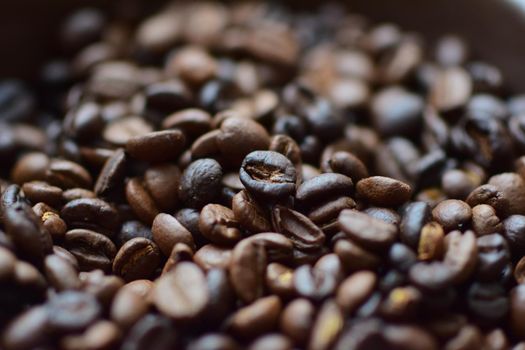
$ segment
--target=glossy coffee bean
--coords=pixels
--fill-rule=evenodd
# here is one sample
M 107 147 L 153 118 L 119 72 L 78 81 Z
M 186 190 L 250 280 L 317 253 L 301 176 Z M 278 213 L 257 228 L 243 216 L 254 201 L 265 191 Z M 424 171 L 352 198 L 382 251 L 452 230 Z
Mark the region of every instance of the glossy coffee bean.
M 236 243 L 241 237 L 241 232 L 238 227 L 239 225 L 232 210 L 226 207 L 216 204 L 207 204 L 201 211 L 199 221 L 199 229 L 202 234 L 213 243 L 229 245 Z
M 289 159 L 279 153 L 270 151 L 256 151 L 247 155 L 243 161 L 240 172 L 240 179 L 243 184 L 249 193 L 257 197 L 265 198 L 271 200 L 276 200 L 291 195 L 295 192 L 296 172 L 294 165 Z
M 209 203 L 212 202 L 219 196 L 221 185 L 220 181 L 223 174 L 221 166 L 214 159 L 201 159 L 191 163 L 184 171 L 182 175 L 179 190 L 179 197 L 187 206 L 194 208 L 200 208 Z
M 117 252 L 113 261 L 113 271 L 116 275 L 120 276 L 127 282 L 134 280 L 147 278 L 153 275 L 158 266 L 160 265 L 161 253 L 157 245 L 152 241 L 146 238 L 138 237 L 126 242 Z

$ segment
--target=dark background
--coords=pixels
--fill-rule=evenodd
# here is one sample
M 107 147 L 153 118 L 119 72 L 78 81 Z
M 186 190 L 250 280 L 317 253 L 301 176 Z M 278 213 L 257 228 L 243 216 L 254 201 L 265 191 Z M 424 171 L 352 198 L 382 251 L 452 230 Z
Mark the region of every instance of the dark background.
M 467 39 L 477 56 L 497 65 L 503 70 L 506 79 L 513 88 L 525 91 L 525 13 L 505 0 L 353 0 L 345 2 L 350 9 L 367 15 L 375 21 L 391 21 L 400 23 L 404 29 L 422 31 L 430 41 L 440 34 L 459 33 Z M 86 6 L 105 8 L 109 13 L 125 1 L 128 12 L 150 11 L 164 1 L 160 0 L 112 0 L 3 0 L 0 6 L 0 77 L 22 77 L 28 79 L 36 74 L 40 62 L 58 52 L 56 36 L 62 19 L 75 8 Z M 294 6 L 315 6 L 316 1 L 303 1 L 288 1 Z

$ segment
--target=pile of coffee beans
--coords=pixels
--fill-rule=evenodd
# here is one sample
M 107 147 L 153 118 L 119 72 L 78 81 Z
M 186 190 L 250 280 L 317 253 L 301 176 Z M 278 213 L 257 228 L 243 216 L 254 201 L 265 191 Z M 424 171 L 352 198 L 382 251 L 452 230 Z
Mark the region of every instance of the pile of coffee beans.
M 481 350 L 525 350 L 525 156 L 525 98 L 506 89 L 499 68 L 478 60 L 460 38 L 450 35 L 428 44 L 416 33 L 405 32 L 393 23 L 375 24 L 333 3 L 308 12 L 257 2 L 230 4 L 190 1 L 169 5 L 154 14 L 138 14 L 125 7 L 111 16 L 94 9 L 81 9 L 65 21 L 61 35 L 62 57 L 45 64 L 36 83 L 30 86 L 16 80 L 0 81 L 0 348 L 10 350 L 36 349 L 93 350 L 111 349 L 266 350 L 376 350 Z

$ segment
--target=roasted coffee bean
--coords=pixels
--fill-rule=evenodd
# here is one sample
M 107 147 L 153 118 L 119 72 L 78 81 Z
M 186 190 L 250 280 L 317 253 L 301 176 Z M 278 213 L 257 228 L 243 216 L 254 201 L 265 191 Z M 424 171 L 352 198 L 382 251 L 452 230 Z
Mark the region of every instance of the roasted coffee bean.
M 49 323 L 49 319 L 47 310 L 45 306 L 36 306 L 22 313 L 9 324 L 3 333 L 2 345 L 9 349 L 28 349 L 38 347 L 48 343 Z
M 414 251 L 407 246 L 401 243 L 394 243 L 390 248 L 388 256 L 388 260 L 391 265 L 398 270 L 402 272 L 407 272 L 413 264 L 414 265 L 417 261 L 417 256 Z
M 187 109 L 178 111 L 168 116 L 163 120 L 162 125 L 164 129 L 179 129 L 186 135 L 197 137 L 207 132 L 211 129 L 211 124 L 212 120 L 210 115 L 206 111 L 198 109 Z
M 304 265 L 298 268 L 294 271 L 293 280 L 295 290 L 300 296 L 315 300 L 321 300 L 332 294 L 341 279 L 342 268 L 341 263 L 337 255 L 333 254 L 331 255 L 326 255 L 320 259 L 325 259 L 326 263 L 323 264 L 323 260 L 319 260 L 314 267 L 308 265 Z M 327 262 L 329 266 L 325 266 Z
M 308 348 L 313 349 L 329 349 L 333 344 L 335 342 L 343 328 L 344 321 L 343 314 L 341 310 L 334 300 L 330 299 L 323 303 L 314 322 L 310 339 L 308 343 Z
M 334 248 L 334 252 L 338 255 L 346 269 L 352 271 L 357 271 L 363 269 L 374 269 L 381 263 L 380 257 L 371 252 L 364 249 L 350 240 L 346 239 L 340 239 L 336 241 Z
M 493 185 L 499 191 L 501 191 L 503 197 L 508 200 L 509 205 L 508 212 L 505 216 L 516 214 L 525 214 L 525 180 L 515 173 L 504 173 L 502 174 L 496 175 L 490 178 L 488 182 L 489 185 Z
M 472 81 L 469 75 L 464 69 L 457 67 L 452 67 L 441 70 L 437 75 L 435 81 L 432 87 L 430 98 L 433 105 L 441 112 L 451 112 L 467 103 L 473 90 Z
M 236 341 L 231 337 L 226 335 L 220 334 L 205 334 L 194 340 L 188 345 L 188 350 L 210 350 L 214 349 L 221 350 L 236 350 L 240 349 L 240 348 Z
M 442 290 L 451 285 L 453 278 L 453 274 L 452 268 L 448 265 L 441 262 L 432 262 L 430 263 L 418 262 L 410 268 L 408 276 L 411 282 L 415 284 L 419 288 L 431 290 Z
M 119 277 L 112 275 L 105 275 L 103 271 L 99 269 L 88 272 L 80 272 L 79 277 L 82 283 L 82 290 L 93 295 L 105 306 L 109 305 L 109 304 L 118 290 L 124 285 L 124 281 Z
M 279 296 L 284 298 L 292 296 L 294 293 L 294 285 L 293 283 L 294 271 L 290 268 L 286 266 L 279 263 L 269 263 L 266 269 L 265 282 L 266 287 L 273 293 Z
M 226 269 L 212 269 L 207 272 L 206 278 L 208 290 L 210 294 L 209 299 L 204 316 L 210 324 L 217 325 L 221 324 L 226 317 L 234 310 L 236 300 L 234 292 L 229 279 L 228 272 Z
M 485 342 L 490 349 L 499 350 L 507 348 L 509 344 L 507 337 L 501 328 L 496 328 L 485 335 Z
M 288 238 L 283 235 L 278 233 L 267 232 L 265 233 L 259 233 L 251 236 L 247 239 L 263 246 L 266 252 L 268 262 L 289 262 L 293 255 L 294 246 L 292 241 Z
M 94 190 L 97 195 L 103 197 L 108 197 L 121 186 L 122 181 L 124 177 L 126 168 L 126 154 L 122 148 L 118 148 L 113 154 L 105 163 L 97 179 Z
M 413 202 L 405 207 L 400 227 L 400 237 L 403 242 L 413 248 L 417 248 L 422 228 L 431 218 L 431 208 L 426 202 Z
M 193 255 L 193 250 L 187 245 L 183 243 L 177 243 L 173 247 L 163 268 L 161 275 L 171 270 L 175 266 L 179 263 L 183 261 L 192 261 Z
M 175 159 L 181 152 L 185 142 L 184 134 L 179 130 L 167 130 L 165 131 L 154 132 L 134 137 L 128 140 L 126 144 L 126 151 L 133 157 L 140 160 L 152 162 L 161 162 Z
M 74 229 L 67 232 L 64 237 L 66 248 L 78 259 L 79 265 L 81 271 L 87 271 L 95 269 L 100 269 L 106 271 L 110 270 L 113 259 L 117 252 L 115 246 L 109 238 L 99 233 L 84 229 Z
M 525 259 L 522 257 L 518 262 L 515 267 L 514 272 L 514 277 L 517 283 L 522 284 L 524 281 L 525 283 Z
M 149 193 L 143 183 L 139 178 L 132 178 L 127 182 L 125 191 L 127 201 L 135 213 L 139 218 L 143 222 L 148 225 L 152 223 L 154 219 L 160 212 L 160 211 L 151 195 Z
M 179 264 L 156 281 L 152 297 L 155 304 L 162 313 L 176 320 L 191 320 L 198 316 L 202 313 L 209 299 L 209 292 L 207 288 L 205 276 L 198 266 L 189 262 L 183 262 Z M 193 286 L 189 290 L 187 286 Z
M 343 210 L 339 216 L 339 226 L 348 237 L 367 248 L 374 250 L 381 250 L 389 246 L 396 239 L 397 233 L 397 229 L 395 226 L 373 218 L 365 214 L 352 210 Z
M 270 142 L 270 137 L 265 129 L 261 125 L 254 121 L 245 118 L 231 117 L 223 121 L 220 128 L 221 132 L 217 138 L 217 144 L 221 153 L 226 156 L 228 160 L 234 165 L 240 165 L 244 158 L 250 153 L 254 151 L 268 149 Z
M 503 221 L 504 231 L 504 237 L 508 240 L 510 248 L 514 255 L 521 256 L 524 251 L 525 253 L 525 216 L 521 215 L 512 215 Z
M 22 186 L 22 190 L 29 201 L 33 203 L 43 202 L 54 207 L 58 207 L 62 203 L 62 199 L 63 191 L 58 187 L 50 185 L 44 182 L 38 182 L 35 181 L 31 182 L 27 182 Z
M 269 151 L 274 151 L 282 154 L 288 158 L 294 164 L 296 168 L 297 178 L 297 183 L 300 184 L 302 177 L 302 164 L 301 151 L 296 141 L 290 137 L 286 135 L 276 135 L 271 138 L 269 147 Z
M 124 280 L 129 282 L 133 280 L 147 278 L 153 275 L 153 274 L 160 264 L 161 254 L 157 245 L 152 241 L 146 238 L 138 237 L 126 242 L 119 250 L 115 256 L 113 262 L 113 271 L 116 275 L 121 276 Z
M 438 224 L 434 222 L 430 222 L 424 226 L 421 231 L 419 243 L 418 248 L 418 260 L 425 261 L 435 260 L 439 260 L 443 254 L 444 250 L 444 232 L 442 227 Z
M 221 244 L 233 244 L 241 238 L 241 232 L 238 227 L 239 226 L 232 210 L 221 205 L 215 204 L 207 204 L 201 211 L 199 221 L 199 229 L 202 235 L 214 243 Z
M 470 193 L 475 189 L 476 185 L 480 184 L 473 177 L 473 175 L 461 170 L 453 169 L 445 172 L 442 176 L 441 181 L 441 185 L 445 193 L 449 198 L 454 199 L 465 200 Z
M 158 207 L 165 211 L 173 211 L 179 202 L 178 195 L 178 188 L 180 184 L 180 179 L 181 175 L 180 170 L 175 165 L 168 164 L 151 165 L 144 173 L 144 185 Z
M 88 188 L 92 186 L 92 178 L 87 170 L 78 164 L 67 160 L 61 160 L 55 159 L 50 162 L 46 173 L 46 177 L 49 183 L 64 189 L 75 188 L 73 187 Z
M 342 151 L 335 151 L 331 156 L 326 162 L 321 164 L 324 171 L 328 172 L 329 171 L 342 174 L 347 176 L 351 178 L 354 183 L 356 183 L 360 180 L 369 176 L 368 170 L 364 163 L 358 158 L 350 152 Z
M 444 258 L 444 262 L 451 270 L 453 274 L 453 279 L 455 283 L 460 283 L 469 278 L 475 268 L 477 259 L 478 252 L 475 234 L 469 230 L 462 234 L 458 231 L 450 232 L 447 236 L 447 244 L 446 253 Z
M 115 244 L 119 247 L 123 245 L 123 244 L 131 239 L 138 237 L 143 237 L 149 239 L 153 239 L 152 233 L 149 227 L 147 227 L 139 221 L 133 221 L 127 221 L 122 224 L 120 231 L 116 233 L 115 237 L 113 237 Z M 155 243 L 159 244 L 158 242 Z
M 339 227 L 338 226 L 337 219 L 341 211 L 345 209 L 353 209 L 356 207 L 356 203 L 352 198 L 343 196 L 336 199 L 330 199 L 324 203 L 320 204 L 320 206 L 314 208 L 308 213 L 308 217 L 313 223 L 318 224 L 325 234 L 329 234 L 337 231 Z
M 178 334 L 172 331 L 173 324 L 170 320 L 157 314 L 152 314 L 150 313 L 141 318 L 130 330 L 127 336 L 123 341 L 122 348 L 128 350 L 137 350 L 146 347 L 154 349 L 164 349 L 179 346 Z
M 523 284 L 520 284 L 512 289 L 510 293 L 509 323 L 512 330 L 515 335 L 521 338 L 523 337 L 524 328 L 523 319 L 525 312 L 523 305 L 523 301 L 525 297 L 525 288 Z
M 63 192 L 63 198 L 65 202 L 69 202 L 78 199 L 88 198 L 92 198 L 92 199 L 96 198 L 96 194 L 92 191 L 80 188 L 73 188 Z
M 113 322 L 102 320 L 92 325 L 83 333 L 79 335 L 70 335 L 63 338 L 60 345 L 65 349 L 69 350 L 72 349 L 76 349 L 80 347 L 85 348 L 108 348 L 116 346 L 119 342 L 121 337 L 121 331 Z
M 230 262 L 232 258 L 232 250 L 228 248 L 218 246 L 211 244 L 209 244 L 202 247 L 195 253 L 194 258 L 195 263 L 199 265 L 202 269 L 207 270 L 214 268 L 220 268 L 225 269 L 230 266 Z
M 508 216 L 509 210 L 509 200 L 504 196 L 503 192 L 494 186 L 489 184 L 485 184 L 478 187 L 471 192 L 465 201 L 472 207 L 481 204 L 486 204 L 492 206 L 496 211 L 499 217 L 503 218 Z
M 81 282 L 78 277 L 78 273 L 74 265 L 68 261 L 57 255 L 53 254 L 46 257 L 44 266 L 47 279 L 54 288 L 59 291 L 74 289 L 80 289 Z
M 264 208 L 251 198 L 247 191 L 242 190 L 234 196 L 232 200 L 232 208 L 235 218 L 241 227 L 253 233 L 266 232 L 271 231 L 272 227 L 270 222 L 269 217 Z
M 40 264 L 46 255 L 52 253 L 52 238 L 49 232 L 42 224 L 29 205 L 22 203 L 16 203 L 3 209 L 3 222 L 7 236 L 10 237 L 17 249 L 30 260 Z
M 474 283 L 469 287 L 467 301 L 469 310 L 479 321 L 481 323 L 493 324 L 507 316 L 509 309 L 509 301 L 505 294 L 506 294 L 505 288 L 500 285 L 492 283 L 487 283 L 483 284 L 479 283 Z
M 314 322 L 315 310 L 313 304 L 306 299 L 299 298 L 292 301 L 284 308 L 280 321 L 280 331 L 291 338 L 296 344 L 303 345 L 307 340 Z
M 344 195 L 351 196 L 353 189 L 353 183 L 350 178 L 341 174 L 331 173 L 326 173 L 304 182 L 297 188 L 296 199 L 305 205 L 329 198 L 335 195 Z
M 118 213 L 110 204 L 100 199 L 84 198 L 73 200 L 67 203 L 61 210 L 60 216 L 67 224 L 69 228 L 82 228 L 99 230 L 108 235 L 113 234 L 120 224 Z
M 502 233 L 504 228 L 500 220 L 497 216 L 494 208 L 490 206 L 485 204 L 475 206 L 472 210 L 472 227 L 475 232 L 478 236 L 495 233 Z
M 433 209 L 432 214 L 434 220 L 438 222 L 442 226 L 445 231 L 449 231 L 455 229 L 460 229 L 467 225 L 470 220 L 472 216 L 472 210 L 468 204 L 462 201 L 458 200 L 447 200 L 440 203 Z
M 385 222 L 393 225 L 398 226 L 401 220 L 400 216 L 393 209 L 387 208 L 374 207 L 370 207 L 362 211 L 371 217 Z
M 176 219 L 172 216 L 167 214 L 161 213 L 156 216 L 151 227 L 151 231 L 153 239 L 165 256 L 169 256 L 174 246 L 178 243 L 184 243 L 194 250 L 195 246 L 191 233 Z
M 254 342 L 250 344 L 249 349 L 252 350 L 258 350 L 269 349 L 269 348 L 277 350 L 288 350 L 292 349 L 292 342 L 286 337 L 280 334 L 274 333 L 275 334 L 270 334 L 259 337 Z
M 135 291 L 130 288 L 123 287 L 116 294 L 112 302 L 110 312 L 110 318 L 117 324 L 124 329 L 128 329 L 147 313 L 149 306 L 148 302 L 144 297 L 144 296 Z
M 102 310 L 97 300 L 91 294 L 75 291 L 68 291 L 58 294 L 50 300 L 46 307 L 50 326 L 53 330 L 63 332 L 74 332 L 84 329 L 95 321 L 100 315 Z
M 503 275 L 503 271 L 508 265 L 510 261 L 510 252 L 506 241 L 498 232 L 493 234 L 490 234 L 477 238 L 478 259 L 476 268 L 478 279 L 485 281 L 494 281 L 499 279 Z
M 270 296 L 261 298 L 235 312 L 229 321 L 228 328 L 236 335 L 242 338 L 252 339 L 257 336 L 270 331 L 276 326 L 280 316 L 282 308 L 282 304 L 280 300 L 277 296 Z
M 220 181 L 223 174 L 221 166 L 214 159 L 201 159 L 193 162 L 185 169 L 182 175 L 179 190 L 179 198 L 190 207 L 195 208 L 200 208 L 213 201 L 219 196 L 221 185 Z
M 271 151 L 254 151 L 246 156 L 243 161 L 240 171 L 240 179 L 243 184 L 249 193 L 255 196 L 271 200 L 279 199 L 294 194 L 295 190 L 296 175 L 296 171 L 294 166 L 289 159 L 279 153 Z
M 351 314 L 356 310 L 358 306 L 366 300 L 370 296 L 376 285 L 377 277 L 373 272 L 367 271 L 360 271 L 362 272 L 357 272 L 348 277 L 342 282 L 337 291 L 336 298 L 336 302 L 346 313 Z
M 296 211 L 278 205 L 273 209 L 272 216 L 274 226 L 278 231 L 291 240 L 296 248 L 306 250 L 313 250 L 321 247 L 325 240 L 325 235 L 316 225 L 305 216 Z
M 422 123 L 422 115 L 424 107 L 424 103 L 420 96 L 411 93 L 399 87 L 394 86 L 379 91 L 374 97 L 371 102 L 371 108 L 374 126 L 378 130 L 380 134 L 386 137 L 396 135 L 405 135 L 412 136 L 420 130 Z M 391 106 L 397 106 L 394 108 Z
M 234 247 L 229 265 L 230 279 L 233 287 L 239 298 L 248 304 L 261 297 L 264 291 L 264 276 L 267 263 L 267 254 L 262 244 L 252 240 L 242 240 Z
M 425 349 L 432 350 L 438 349 L 437 341 L 432 334 L 419 326 L 415 325 L 396 325 L 392 324 L 385 327 L 384 336 L 388 344 L 394 348 L 416 350 L 421 350 Z
M 385 177 L 376 176 L 363 179 L 356 185 L 357 195 L 373 205 L 384 206 L 398 206 L 409 200 L 412 191 L 408 185 L 396 180 Z
M 42 207 L 35 210 L 35 207 L 42 204 L 45 206 L 43 203 L 38 203 L 33 209 L 33 210 L 40 218 L 43 226 L 50 234 L 53 240 L 58 240 L 62 239 L 67 229 L 67 225 L 53 209 L 49 208 Z

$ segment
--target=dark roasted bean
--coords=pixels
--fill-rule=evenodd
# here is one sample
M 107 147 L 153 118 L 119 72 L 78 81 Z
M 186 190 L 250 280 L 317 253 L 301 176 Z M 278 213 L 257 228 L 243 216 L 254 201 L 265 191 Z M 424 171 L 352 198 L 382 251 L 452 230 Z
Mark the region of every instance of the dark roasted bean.
M 350 240 L 344 239 L 340 239 L 335 242 L 334 251 L 339 257 L 342 261 L 346 269 L 351 271 L 355 271 L 363 269 L 375 269 L 380 263 L 380 257 L 364 249 Z
M 176 219 L 172 216 L 167 214 L 161 213 L 156 216 L 151 227 L 151 231 L 153 239 L 165 256 L 169 256 L 174 246 L 178 243 L 184 243 L 194 250 L 195 246 L 191 233 Z
M 102 310 L 97 300 L 91 294 L 75 291 L 66 291 L 56 295 L 50 300 L 46 307 L 48 312 L 49 324 L 53 330 L 61 332 L 72 332 L 82 330 L 94 322 L 100 315 Z
M 179 199 L 190 207 L 195 208 L 200 208 L 209 203 L 214 201 L 218 196 L 220 192 L 221 185 L 220 181 L 223 174 L 221 166 L 214 159 L 201 159 L 191 163 L 184 171 L 182 175 L 179 190 Z
M 412 202 L 405 208 L 400 227 L 400 237 L 403 242 L 412 248 L 416 248 L 418 244 L 421 230 L 424 225 L 431 219 L 431 208 L 426 202 Z
M 353 183 L 350 178 L 341 174 L 333 173 L 326 173 L 313 178 L 304 182 L 297 188 L 296 199 L 305 205 L 321 201 L 336 195 L 344 195 L 351 196 L 353 189 Z
M 80 270 L 85 271 L 96 269 L 101 269 L 105 271 L 110 270 L 113 258 L 117 252 L 115 246 L 109 238 L 99 233 L 84 229 L 74 229 L 67 232 L 64 237 L 66 246 L 71 253 L 78 259 Z
M 3 210 L 3 220 L 6 232 L 20 252 L 25 255 L 28 259 L 36 262 L 40 264 L 46 255 L 51 253 L 52 247 L 52 238 L 49 232 L 42 224 L 40 220 L 35 214 L 29 205 L 22 203 L 16 203 L 13 205 L 9 206 Z
M 233 197 L 232 202 L 232 208 L 235 218 L 241 227 L 253 233 L 266 232 L 271 231 L 272 227 L 270 222 L 269 217 L 264 208 L 251 198 L 247 191 L 242 190 Z
M 157 245 L 152 241 L 146 238 L 141 237 L 137 237 L 126 242 L 119 250 L 115 256 L 113 262 L 113 271 L 116 275 L 121 276 L 124 280 L 128 282 L 133 280 L 151 277 L 160 264 L 161 254 Z
M 241 232 L 238 227 L 239 226 L 232 210 L 226 207 L 216 204 L 207 204 L 201 211 L 199 221 L 199 229 L 203 236 L 210 240 L 211 242 L 219 244 L 235 244 L 241 237 Z
M 108 203 L 100 199 L 93 198 L 82 198 L 69 201 L 62 209 L 60 215 L 62 219 L 66 222 L 69 228 L 83 228 L 99 230 L 103 233 L 111 236 L 119 226 L 120 222 L 117 211 Z
M 243 184 L 249 193 L 255 196 L 271 200 L 279 199 L 295 193 L 296 171 L 294 165 L 288 158 L 279 153 L 271 151 L 254 151 L 246 156 L 243 161 L 240 171 L 240 179 Z
M 449 231 L 455 229 L 460 229 L 467 225 L 470 220 L 472 216 L 472 210 L 468 204 L 462 201 L 458 200 L 447 200 L 440 203 L 433 209 L 432 214 L 434 220 L 441 224 L 446 231 Z
M 349 237 L 365 247 L 374 250 L 380 250 L 385 248 L 391 244 L 396 238 L 397 234 L 397 230 L 395 226 L 373 218 L 365 214 L 352 210 L 343 210 L 339 216 L 339 224 L 341 228 Z
M 316 225 L 305 216 L 296 211 L 280 206 L 276 206 L 272 212 L 272 216 L 275 229 L 290 239 L 298 249 L 313 250 L 321 247 L 325 240 L 325 235 Z
M 161 162 L 175 159 L 181 152 L 185 142 L 185 138 L 183 134 L 180 130 L 168 130 L 164 131 L 160 131 L 134 137 L 128 140 L 126 144 L 126 150 L 131 156 L 140 160 L 152 162 Z
M 104 198 L 109 196 L 120 187 L 124 177 L 126 168 L 126 155 L 123 149 L 119 147 L 105 163 L 97 179 L 94 189 L 96 194 Z
M 252 240 L 243 240 L 237 244 L 233 250 L 229 264 L 230 279 L 233 287 L 239 298 L 245 302 L 249 303 L 261 297 L 264 291 L 264 276 L 267 263 L 267 254 L 262 244 Z
M 132 178 L 127 182 L 125 192 L 127 201 L 130 206 L 139 219 L 146 224 L 150 225 L 158 214 L 160 213 L 160 211 L 151 195 L 149 193 L 140 178 Z

